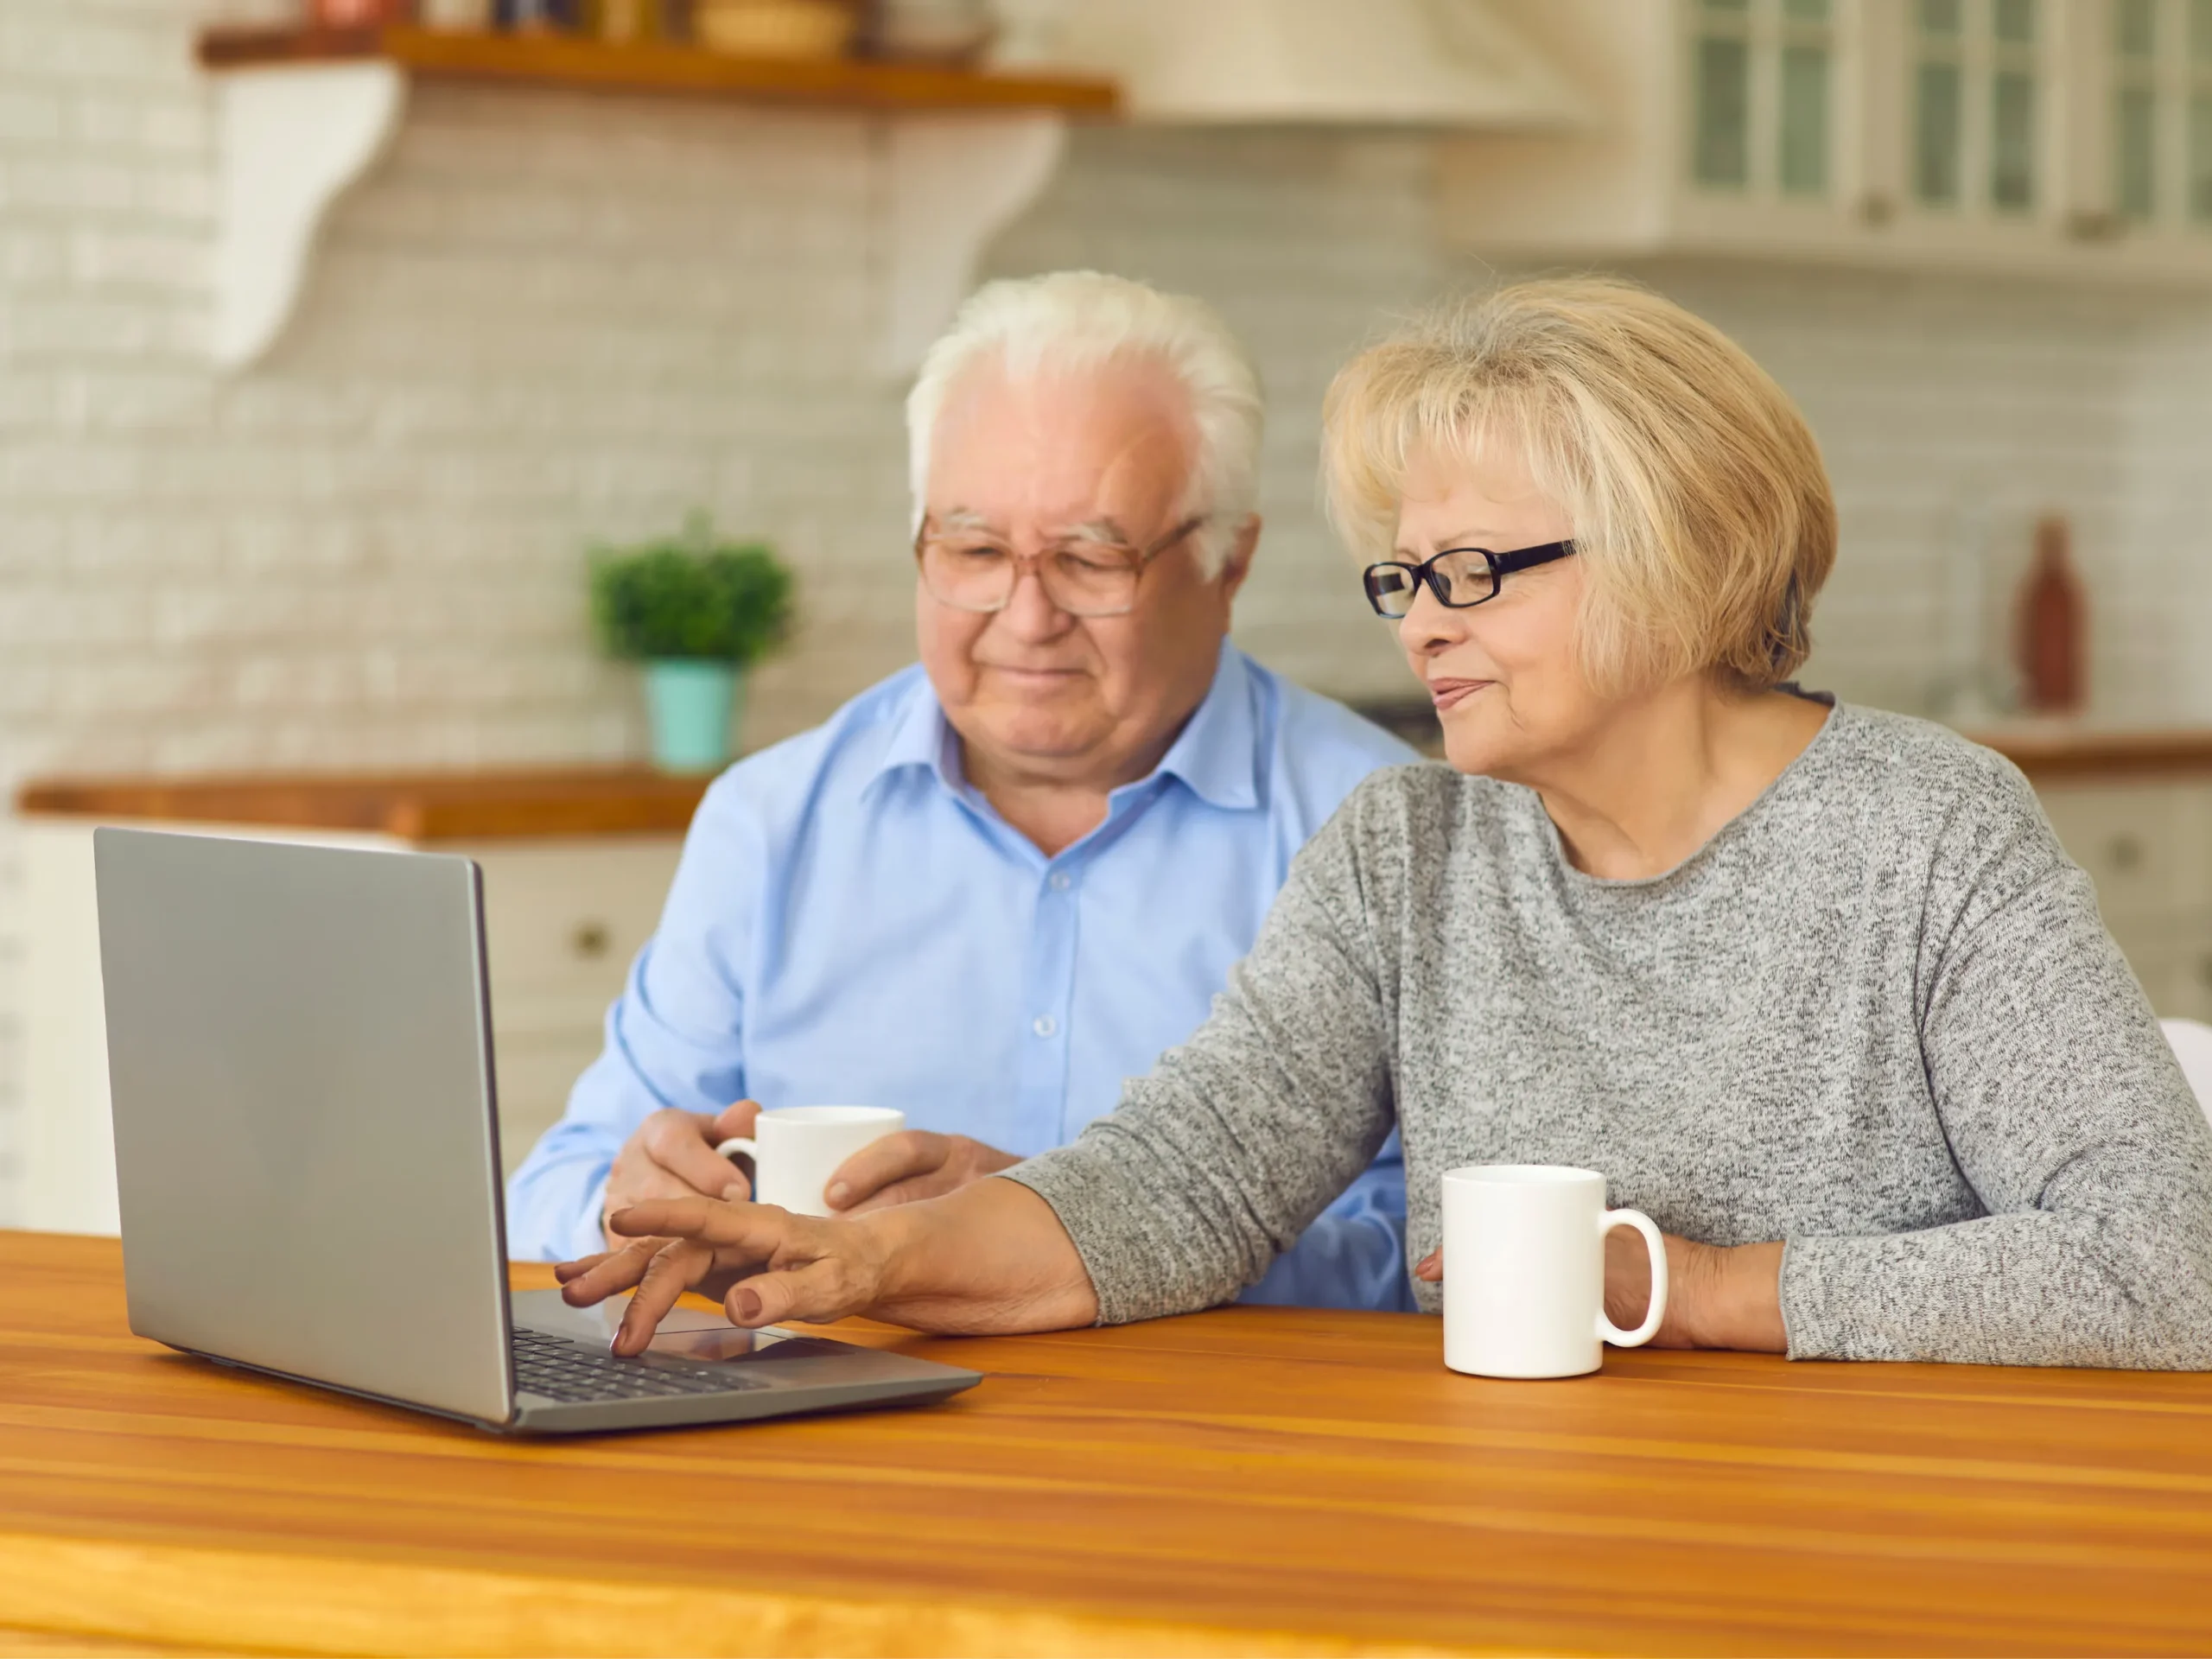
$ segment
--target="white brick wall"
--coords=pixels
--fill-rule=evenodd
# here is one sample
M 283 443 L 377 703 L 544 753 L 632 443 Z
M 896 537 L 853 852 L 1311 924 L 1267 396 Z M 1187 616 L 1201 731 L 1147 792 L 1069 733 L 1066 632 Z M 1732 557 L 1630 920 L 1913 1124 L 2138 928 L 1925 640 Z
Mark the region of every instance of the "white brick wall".
M 809 574 L 807 645 L 760 686 L 755 734 L 795 730 L 905 657 L 902 598 L 858 603 L 829 578 L 899 569 L 897 391 L 865 371 L 872 174 L 868 129 L 858 120 L 606 100 L 424 91 L 377 180 L 340 208 L 296 324 L 266 364 L 233 380 L 204 366 L 212 174 L 209 99 L 188 57 L 197 6 L 106 0 L 10 0 L 0 10 L 0 789 L 51 771 L 510 762 L 626 754 L 637 746 L 632 685 L 586 646 L 579 582 L 587 543 L 669 527 L 694 503 L 778 541 Z M 0 1219 L 14 1209 L 5 1162 L 16 1078 L 20 897 L 13 846 L 0 841 Z
M 213 0 L 0 0 L 0 790 L 49 772 L 515 762 L 632 754 L 640 740 L 630 680 L 589 653 L 578 582 L 585 543 L 668 528 L 693 504 L 777 543 L 802 569 L 807 627 L 796 650 L 758 677 L 747 734 L 754 742 L 799 728 L 908 656 L 899 393 L 869 371 L 880 177 L 861 118 L 553 94 L 417 89 L 394 155 L 336 212 L 297 321 L 269 360 L 232 380 L 203 365 L 212 190 L 210 106 L 188 49 Z M 2212 505 L 2212 311 L 2202 304 L 1969 283 L 1698 265 L 1646 273 L 1738 332 L 1804 400 L 1826 442 L 1845 502 L 1847 556 L 1821 620 L 1815 681 L 1907 708 L 1925 704 L 1959 607 L 1948 552 L 1966 529 L 1987 538 L 2000 582 L 2039 506 L 2073 510 L 2099 590 L 2099 697 L 2121 715 L 2211 714 L 2212 586 L 2203 572 Z M 1446 263 L 1427 234 L 1427 173 L 1420 145 L 1384 137 L 1083 131 L 1054 189 L 990 254 L 995 272 L 1098 264 L 1206 294 L 1248 334 L 1275 400 L 1263 497 L 1270 527 L 1240 632 L 1267 659 L 1327 690 L 1389 696 L 1406 682 L 1314 511 L 1315 411 L 1330 372 L 1380 317 L 1482 273 Z M 0 830 L 0 1220 L 11 1212 L 9 1116 L 16 1097 L 20 902 L 13 846 Z
M 1837 491 L 1844 542 L 1836 572 L 1815 619 L 1816 652 L 1807 678 L 1862 700 L 1919 712 L 1942 712 L 1940 683 L 1977 607 L 1983 640 L 1999 665 L 2008 656 L 2012 596 L 2039 513 L 2062 511 L 2073 520 L 2076 563 L 2090 586 L 2092 708 L 2106 720 L 2150 723 L 2212 715 L 2212 299 L 2102 288 L 1709 264 L 1656 264 L 1639 273 L 1730 330 L 1797 397 L 1820 436 Z M 1977 595 L 1967 564 L 1980 545 L 1986 575 Z
M 1000 241 L 994 265 L 1007 272 L 1090 264 L 1205 296 L 1217 304 L 1257 357 L 1271 405 L 1261 505 L 1267 527 L 1251 582 L 1239 603 L 1238 639 L 1269 664 L 1310 683 L 1350 696 L 1402 696 L 1412 686 L 1391 635 L 1359 599 L 1353 567 L 1317 512 L 1319 409 L 1331 374 L 1388 316 L 1423 304 L 1455 280 L 1430 236 L 1427 147 L 1408 139 L 1096 130 L 1078 135 L 1071 165 L 1046 200 Z
M 2152 311 L 2130 363 L 2120 444 L 2120 506 L 2113 534 L 2125 541 L 2134 580 L 2123 605 L 2108 606 L 2098 641 L 2107 659 L 2123 657 L 2138 639 L 2146 658 L 2154 652 L 2158 671 L 2144 676 L 2137 700 L 2146 708 L 2172 704 L 2196 716 L 2212 715 L 2212 303 L 2181 303 Z

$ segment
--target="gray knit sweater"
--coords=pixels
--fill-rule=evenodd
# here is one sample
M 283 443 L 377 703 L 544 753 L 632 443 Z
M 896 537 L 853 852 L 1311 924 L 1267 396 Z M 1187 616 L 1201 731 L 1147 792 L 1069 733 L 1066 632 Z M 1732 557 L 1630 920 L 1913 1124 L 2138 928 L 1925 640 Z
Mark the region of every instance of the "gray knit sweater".
M 1050 1202 L 1081 1252 L 1108 1323 L 1205 1307 L 1255 1280 L 1369 1161 L 1395 1121 L 1404 1135 L 1411 1260 L 1439 1243 L 1441 1173 L 1484 1161 L 1572 1164 L 1604 1172 L 1611 1203 L 1643 1209 L 1667 1231 L 1715 1244 L 1786 1240 L 1780 1291 L 1791 1356 L 2212 1369 L 2212 1135 L 2097 910 L 2090 883 L 2062 851 L 2022 776 L 2002 759 L 1931 724 L 1843 705 L 1764 796 L 1680 868 L 1652 880 L 1608 882 L 1575 871 L 1532 791 L 1424 765 L 1373 775 L 1299 857 L 1258 940 L 1202 1028 L 1075 1142 L 1010 1172 Z

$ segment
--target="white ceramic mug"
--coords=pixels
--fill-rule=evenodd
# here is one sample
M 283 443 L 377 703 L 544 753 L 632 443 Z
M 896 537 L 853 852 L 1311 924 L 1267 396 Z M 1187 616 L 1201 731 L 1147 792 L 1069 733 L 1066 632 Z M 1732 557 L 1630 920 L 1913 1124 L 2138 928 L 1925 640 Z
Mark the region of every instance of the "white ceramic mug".
M 1461 1167 L 1443 1175 L 1445 1359 L 1449 1369 L 1495 1377 L 1534 1378 L 1583 1375 L 1600 1369 L 1604 1341 L 1630 1347 L 1648 1342 L 1659 1328 L 1669 1295 L 1662 1236 L 1648 1217 L 1631 1210 L 1606 1211 L 1605 1177 L 1594 1171 L 1563 1166 L 1500 1165 Z M 1651 1261 L 1651 1294 L 1647 1318 L 1633 1332 L 1613 1325 L 1604 1313 L 1604 1236 L 1618 1226 L 1632 1226 L 1643 1236 Z
M 833 1214 L 823 1191 L 836 1169 L 851 1155 L 875 1140 L 904 1129 L 905 1116 L 899 1109 L 855 1105 L 823 1105 L 764 1109 L 759 1114 L 753 1136 L 726 1139 L 715 1150 L 724 1157 L 742 1154 L 754 1160 L 754 1199 L 799 1214 L 826 1217 Z

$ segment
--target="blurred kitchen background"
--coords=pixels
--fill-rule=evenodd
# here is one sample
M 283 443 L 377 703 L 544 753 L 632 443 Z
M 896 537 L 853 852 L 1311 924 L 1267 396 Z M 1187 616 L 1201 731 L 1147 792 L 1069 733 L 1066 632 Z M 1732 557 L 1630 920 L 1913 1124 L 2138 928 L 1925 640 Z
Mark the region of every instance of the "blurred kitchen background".
M 100 1201 L 70 1186 L 100 1130 L 79 836 L 104 815 L 438 839 L 416 776 L 583 767 L 602 800 L 647 753 L 637 671 L 599 655 L 586 620 L 585 550 L 667 534 L 692 512 L 774 549 L 796 573 L 799 631 L 750 677 L 741 738 L 751 748 L 802 729 L 912 656 L 902 396 L 918 349 L 976 279 L 1065 266 L 1099 266 L 1211 299 L 1258 354 L 1271 398 L 1262 559 L 1239 610 L 1239 640 L 1272 666 L 1347 700 L 1402 702 L 1412 683 L 1316 508 L 1317 409 L 1332 372 L 1392 314 L 1523 269 L 1608 268 L 1643 277 L 1731 331 L 1799 398 L 1821 440 L 1841 503 L 1844 553 L 1818 614 L 1810 684 L 2018 741 L 2163 1013 L 2203 1014 L 2212 986 L 2212 0 L 886 0 L 864 13 L 817 0 L 392 5 L 0 0 L 0 782 L 23 806 L 0 827 L 0 1221 L 99 1226 Z M 682 812 L 632 807 L 518 824 L 513 803 L 445 837 L 510 857 L 509 965 L 493 964 L 517 1156 L 595 1041 L 595 1016 L 658 903 Z M 2038 524 L 2067 560 L 2087 681 L 2080 709 L 2024 725 L 2018 624 Z M 354 808 L 191 797 L 193 780 L 242 772 L 346 785 Z

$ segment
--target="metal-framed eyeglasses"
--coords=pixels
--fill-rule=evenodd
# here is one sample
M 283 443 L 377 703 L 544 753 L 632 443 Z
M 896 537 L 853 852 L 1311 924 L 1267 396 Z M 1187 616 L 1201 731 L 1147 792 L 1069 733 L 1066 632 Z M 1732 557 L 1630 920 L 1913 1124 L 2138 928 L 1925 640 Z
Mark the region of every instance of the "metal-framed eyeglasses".
M 1418 563 L 1390 560 L 1369 566 L 1362 576 L 1366 594 L 1376 613 L 1396 620 L 1408 614 L 1421 586 L 1425 584 L 1443 606 L 1457 608 L 1473 607 L 1496 597 L 1505 575 L 1569 556 L 1577 550 L 1573 541 L 1560 541 L 1501 552 L 1477 547 L 1446 549 Z
M 1189 517 L 1143 548 L 1084 536 L 1065 537 L 1032 553 L 1020 553 L 988 531 L 939 527 L 925 519 L 916 540 L 915 552 L 924 587 L 936 601 L 950 608 L 984 614 L 1002 611 L 1011 601 L 1024 569 L 1034 569 L 1047 599 L 1060 611 L 1077 617 L 1093 618 L 1126 614 L 1134 610 L 1143 574 L 1154 560 L 1203 526 L 1209 514 Z

